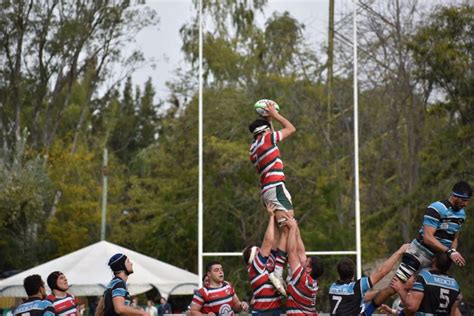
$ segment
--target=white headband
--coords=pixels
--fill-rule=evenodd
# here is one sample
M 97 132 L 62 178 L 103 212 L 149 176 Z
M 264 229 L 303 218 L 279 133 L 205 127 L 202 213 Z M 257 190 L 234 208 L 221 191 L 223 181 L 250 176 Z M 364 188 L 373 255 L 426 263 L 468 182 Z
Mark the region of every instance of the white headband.
M 265 130 L 270 128 L 270 127 L 266 125 L 261 125 L 263 126 L 256 127 L 253 131 L 253 135 L 256 135 L 264 131 Z

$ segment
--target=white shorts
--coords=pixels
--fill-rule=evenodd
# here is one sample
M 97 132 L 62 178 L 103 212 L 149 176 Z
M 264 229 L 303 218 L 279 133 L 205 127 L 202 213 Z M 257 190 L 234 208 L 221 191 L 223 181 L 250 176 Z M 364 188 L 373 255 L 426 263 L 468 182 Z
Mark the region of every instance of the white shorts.
M 283 183 L 275 187 L 269 189 L 264 192 L 261 196 L 262 201 L 265 207 L 271 207 L 275 210 L 281 210 L 287 212 L 293 210 L 292 199 L 290 194 L 286 188 L 284 183 Z

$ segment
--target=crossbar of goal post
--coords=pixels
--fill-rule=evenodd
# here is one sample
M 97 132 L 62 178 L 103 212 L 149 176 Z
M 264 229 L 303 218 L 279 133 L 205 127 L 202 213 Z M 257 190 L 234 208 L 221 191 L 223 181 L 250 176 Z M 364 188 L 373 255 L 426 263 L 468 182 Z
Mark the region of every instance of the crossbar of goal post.
M 357 0 L 353 0 L 353 86 L 354 108 L 354 163 L 355 185 L 355 210 L 356 232 L 356 251 L 307 251 L 306 255 L 356 255 L 357 278 L 362 277 L 361 260 L 360 212 L 359 179 L 359 161 L 358 128 L 358 88 L 357 65 Z M 198 147 L 199 159 L 199 178 L 198 201 L 198 263 L 199 287 L 202 287 L 203 265 L 203 257 L 241 256 L 241 252 L 204 252 L 203 249 L 203 74 L 202 59 L 203 55 L 202 2 L 204 0 L 199 0 L 199 99 L 198 103 L 199 113 L 198 125 L 199 135 Z
M 355 255 L 358 253 L 355 251 L 305 251 L 306 255 Z M 242 256 L 242 252 L 204 252 L 203 251 L 202 256 L 209 257 L 225 257 L 238 256 Z

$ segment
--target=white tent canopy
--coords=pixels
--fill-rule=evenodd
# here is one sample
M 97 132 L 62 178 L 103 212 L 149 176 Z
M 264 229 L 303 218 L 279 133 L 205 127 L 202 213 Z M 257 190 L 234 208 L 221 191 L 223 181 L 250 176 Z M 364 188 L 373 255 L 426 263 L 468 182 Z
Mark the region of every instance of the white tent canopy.
M 129 276 L 127 283 L 129 292 L 133 295 L 149 291 L 154 285 L 165 298 L 171 294 L 192 294 L 199 284 L 199 277 L 195 274 L 139 253 L 106 241 L 101 241 L 71 253 L 22 272 L 6 279 L 0 281 L 0 296 L 9 297 L 27 297 L 23 285 L 24 278 L 33 274 L 39 274 L 45 282 L 49 274 L 54 271 L 61 271 L 66 275 L 70 287 L 68 292 L 76 296 L 99 296 L 103 294 L 105 288 L 113 276 L 111 270 L 107 264 L 110 257 L 116 253 L 124 253 L 133 263 L 134 273 Z

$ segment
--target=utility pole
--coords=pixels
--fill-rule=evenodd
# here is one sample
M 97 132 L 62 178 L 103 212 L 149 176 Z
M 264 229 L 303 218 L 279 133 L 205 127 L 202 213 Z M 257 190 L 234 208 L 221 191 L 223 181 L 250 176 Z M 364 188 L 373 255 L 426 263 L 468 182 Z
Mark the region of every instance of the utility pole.
M 328 49 L 327 72 L 327 82 L 328 94 L 327 117 L 327 127 L 328 137 L 330 140 L 330 129 L 332 97 L 332 92 L 333 70 L 333 66 L 334 44 L 334 0 L 329 0 L 329 21 L 328 44 Z
M 107 168 L 108 162 L 108 152 L 106 148 L 105 147 L 103 154 L 103 159 L 102 176 L 103 180 L 102 193 L 102 207 L 101 228 L 101 241 L 105 240 L 106 232 L 106 224 L 107 202 L 107 193 L 108 187 L 107 176 L 108 172 Z

